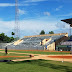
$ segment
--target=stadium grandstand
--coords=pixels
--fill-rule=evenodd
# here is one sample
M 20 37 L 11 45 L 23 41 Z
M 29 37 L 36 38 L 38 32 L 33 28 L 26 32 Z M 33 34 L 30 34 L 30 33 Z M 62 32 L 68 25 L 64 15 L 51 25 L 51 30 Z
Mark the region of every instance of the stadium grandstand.
M 62 49 L 66 50 L 64 49 L 69 49 L 69 52 L 70 50 L 72 55 L 72 36 L 71 32 L 72 24 L 72 18 L 68 18 L 70 19 L 66 19 L 60 20 L 70 25 L 70 39 L 67 41 L 62 43 L 61 45 L 64 46 L 62 45 L 67 46 Z
M 49 34 L 41 35 L 27 36 L 23 36 L 25 37 L 21 39 L 9 44 L 9 46 L 7 43 L 7 48 L 10 49 L 24 50 L 47 50 L 52 51 L 59 50 L 56 46 L 60 45 L 61 43 L 68 40 L 68 33 L 60 33 L 58 34 Z M 4 48 L 4 44 L 3 46 L 0 48 Z

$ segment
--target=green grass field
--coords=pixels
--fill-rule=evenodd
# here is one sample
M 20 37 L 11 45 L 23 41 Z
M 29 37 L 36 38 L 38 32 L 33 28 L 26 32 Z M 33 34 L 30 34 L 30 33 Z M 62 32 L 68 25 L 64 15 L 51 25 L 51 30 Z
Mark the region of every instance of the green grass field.
M 70 52 L 50 52 L 38 51 L 25 51 L 24 50 L 22 51 L 23 50 L 19 51 L 15 50 L 17 51 L 13 50 L 9 50 L 9 52 L 13 52 L 24 53 L 28 53 L 37 54 L 41 54 L 52 55 L 65 54 L 70 54 Z
M 51 55 L 55 55 L 66 54 L 70 54 L 70 52 L 54 52 L 46 51 L 48 52 L 40 51 L 32 51 L 20 50 L 8 50 L 8 54 L 6 56 L 29 56 L 31 54 L 38 54 Z M 10 60 L 17 59 L 21 59 L 30 58 L 28 57 L 12 57 L 8 58 L 0 58 L 0 60 L 5 60 L 3 59 Z M 27 54 L 17 54 L 9 53 L 9 52 L 22 53 L 29 53 L 29 55 Z M 5 54 L 6 53 L 0 53 L 0 56 L 5 56 Z M 1 51 L 6 52 L 4 50 L 0 50 Z
M 22 54 L 18 54 L 8 53 L 7 55 L 4 53 L 0 53 L 0 56 L 28 56 L 30 55 Z M 7 57 L 9 58 L 0 58 L 0 60 L 8 60 L 19 59 L 23 59 L 28 58 L 30 57 L 9 57 L 11 58 Z
M 5 55 L 5 53 L 0 53 L 0 57 L 1 56 L 30 56 L 26 54 L 17 54 L 9 53 L 10 52 L 22 53 L 26 53 L 37 54 L 43 54 L 50 55 L 54 55 L 67 54 L 71 54 L 68 52 L 50 52 L 38 51 L 31 51 L 19 50 L 8 50 L 8 53 L 9 54 Z M 10 60 L 17 59 L 21 59 L 30 58 L 28 57 L 12 57 L 8 58 L 0 58 L 0 60 Z M 4 51 L 5 50 L 0 50 L 0 51 Z
M 62 52 L 58 51 L 60 52 L 56 51 L 58 52 L 54 51 L 56 52 L 48 51 L 47 52 L 41 51 L 33 51 L 21 50 L 8 50 L 8 52 L 14 52 L 23 53 L 27 53 L 36 54 L 40 54 L 51 55 L 55 55 L 66 54 L 70 54 L 70 52 Z M 4 51 L 5 50 L 0 50 L 0 51 Z
M 62 63 L 62 62 L 55 61 L 41 60 L 31 60 L 33 61 L 29 60 L 25 60 L 27 61 L 15 62 L 0 62 L 0 72 L 72 72 L 72 63 L 66 62 Z
M 44 60 L 38 59 L 40 60 L 29 60 L 17 62 L 0 62 L 0 72 L 72 72 L 72 63 L 67 62 L 63 62 L 63 63 L 60 61 L 56 61 Z M 69 54 L 69 52 L 49 52 L 35 51 L 20 51 L 8 50 L 8 52 L 12 52 L 23 53 L 27 53 L 40 54 L 48 54 L 46 55 L 51 54 Z M 7 56 L 28 56 L 27 54 L 16 54 L 11 53 L 7 54 Z M 21 59 L 17 57 L 15 58 L 0 58 L 0 60 L 8 60 L 17 59 Z M 0 56 L 5 56 L 5 53 L 0 53 Z M 0 50 L 0 51 L 4 51 L 5 50 Z M 23 57 L 21 58 L 25 59 Z

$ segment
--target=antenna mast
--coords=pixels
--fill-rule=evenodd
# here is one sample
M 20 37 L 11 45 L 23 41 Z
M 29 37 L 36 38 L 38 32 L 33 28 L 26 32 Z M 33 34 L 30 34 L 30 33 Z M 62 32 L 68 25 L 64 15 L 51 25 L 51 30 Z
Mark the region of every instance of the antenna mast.
M 19 13 L 18 4 L 18 0 L 15 0 L 15 28 L 14 26 L 15 33 L 15 37 L 17 41 L 19 38 Z

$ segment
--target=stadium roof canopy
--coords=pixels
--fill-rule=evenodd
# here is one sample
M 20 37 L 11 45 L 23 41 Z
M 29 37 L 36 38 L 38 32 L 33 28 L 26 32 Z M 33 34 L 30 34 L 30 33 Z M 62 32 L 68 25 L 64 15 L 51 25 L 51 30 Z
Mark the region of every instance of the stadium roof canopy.
M 72 18 L 68 19 L 60 20 L 64 22 L 65 22 L 71 25 L 72 25 Z

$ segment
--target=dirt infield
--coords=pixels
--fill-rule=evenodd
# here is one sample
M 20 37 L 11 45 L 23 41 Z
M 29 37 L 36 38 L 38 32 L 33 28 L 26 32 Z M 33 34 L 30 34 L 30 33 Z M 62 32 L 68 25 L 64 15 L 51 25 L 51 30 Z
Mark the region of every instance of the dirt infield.
M 34 60 L 41 59 L 48 60 L 61 61 L 67 61 L 72 63 L 72 54 L 70 55 L 71 54 L 66 55 L 68 54 L 64 55 L 48 55 L 36 54 L 26 53 L 22 53 L 12 52 L 8 52 L 10 53 L 17 54 L 21 54 L 34 55 L 34 57 L 23 59 L 16 59 L 11 61 L 19 61 L 30 60 Z M 6 57 L 4 58 L 9 57 L 30 57 L 28 56 L 0 56 L 0 58 L 3 58 Z M 2 53 L 4 53 L 4 51 L 0 51 Z
M 42 50 L 13 50 L 12 48 L 12 51 L 34 51 L 45 52 L 66 52 L 70 53 L 70 51 L 54 51 Z M 11 50 L 10 48 L 9 50 Z
M 63 58 L 68 59 L 72 59 L 72 56 L 49 56 L 47 57 L 54 58 Z
M 37 55 L 39 56 L 35 56 L 31 58 L 25 59 L 17 59 L 12 61 L 18 61 L 31 60 L 35 60 L 40 59 L 49 60 L 60 61 L 64 61 L 71 62 L 72 64 L 72 55 L 63 55 L 65 56 L 57 55 Z
M 54 51 L 42 50 L 19 50 L 13 49 L 9 49 L 7 50 L 16 51 L 34 51 L 45 52 L 66 52 L 70 53 L 70 51 Z M 1 50 L 6 50 L 4 49 L 0 49 Z
M 16 57 L 30 57 L 28 56 L 0 56 L 0 58 L 5 58 Z

